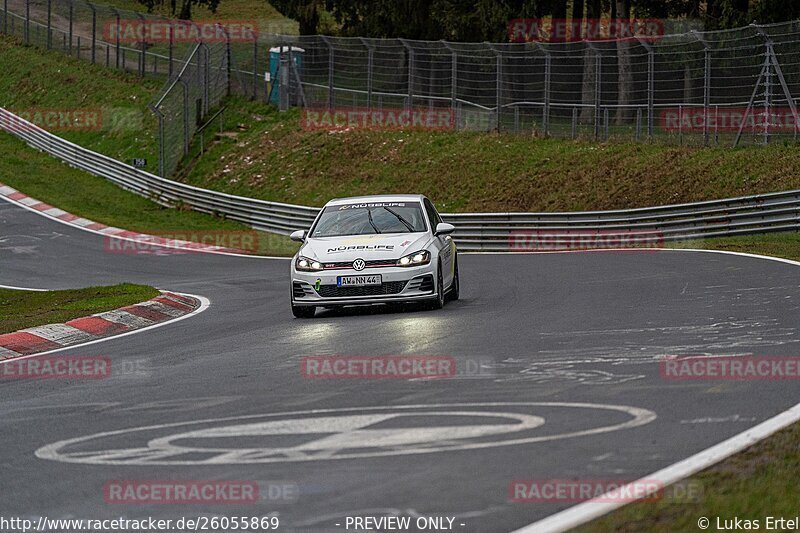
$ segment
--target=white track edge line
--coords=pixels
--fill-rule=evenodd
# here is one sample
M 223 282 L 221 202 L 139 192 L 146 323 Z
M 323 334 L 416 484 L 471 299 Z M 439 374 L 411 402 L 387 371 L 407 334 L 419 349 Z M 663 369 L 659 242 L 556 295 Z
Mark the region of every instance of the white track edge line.
M 800 402 L 793 407 L 745 431 L 685 459 L 631 483 L 619 491 L 624 491 L 629 487 L 632 495 L 638 493 L 634 488 L 637 483 L 658 481 L 665 487 L 703 470 L 768 437 L 800 419 Z M 574 528 L 592 520 L 603 516 L 631 502 L 609 502 L 615 497 L 611 492 L 594 499 L 574 506 L 516 530 L 512 533 L 559 532 Z
M 140 242 L 135 239 L 128 237 L 124 237 L 108 234 L 101 231 L 88 228 L 74 224 L 46 214 L 23 204 L 17 200 L 13 200 L 5 196 L 0 195 L 0 198 L 14 205 L 54 221 L 58 222 L 75 229 L 78 229 L 102 236 L 109 239 L 114 239 L 123 240 L 131 242 Z M 201 249 L 187 248 L 177 248 L 173 246 L 151 242 L 147 244 L 173 250 L 184 250 L 188 253 L 200 253 L 238 257 L 244 258 L 267 259 L 275 260 L 276 259 L 285 260 L 292 259 L 288 257 L 252 255 Z
M 190 318 L 206 310 L 211 304 L 210 300 L 203 296 L 196 295 L 174 291 L 168 291 L 176 294 L 194 298 L 200 301 L 200 306 L 196 309 L 180 317 L 162 322 L 116 335 L 106 337 L 78 344 L 63 347 L 43 352 L 2 360 L 0 360 L 0 364 L 5 364 L 22 360 L 60 352 L 66 350 L 72 350 L 99 343 L 117 339 L 149 330 L 168 325 Z

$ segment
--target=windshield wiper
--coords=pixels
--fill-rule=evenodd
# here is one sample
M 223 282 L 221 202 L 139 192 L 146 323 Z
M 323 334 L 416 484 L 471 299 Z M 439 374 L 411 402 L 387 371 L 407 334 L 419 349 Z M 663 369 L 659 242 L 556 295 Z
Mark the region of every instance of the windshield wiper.
M 375 224 L 372 217 L 371 210 L 370 208 L 367 208 L 368 214 L 368 220 L 370 224 L 377 234 L 380 234 L 381 232 Z
M 413 226 L 404 218 L 399 214 L 393 210 L 387 207 L 383 206 L 382 207 L 396 217 L 410 232 L 414 232 L 415 231 Z

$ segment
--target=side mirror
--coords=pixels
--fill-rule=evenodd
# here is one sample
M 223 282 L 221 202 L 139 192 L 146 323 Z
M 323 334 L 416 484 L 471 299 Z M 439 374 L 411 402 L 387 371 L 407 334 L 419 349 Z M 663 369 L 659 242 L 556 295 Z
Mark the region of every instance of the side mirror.
M 306 230 L 299 230 L 292 232 L 290 235 L 290 239 L 294 241 L 300 242 L 304 242 L 306 234 Z
M 437 224 L 436 228 L 435 235 L 448 235 L 454 232 L 455 228 L 452 224 L 442 222 Z

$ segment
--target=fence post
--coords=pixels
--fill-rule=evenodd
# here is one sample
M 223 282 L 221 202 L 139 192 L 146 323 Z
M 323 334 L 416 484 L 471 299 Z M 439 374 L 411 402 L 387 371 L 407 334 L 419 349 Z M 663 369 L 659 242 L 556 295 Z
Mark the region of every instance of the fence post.
M 533 41 L 537 47 L 545 56 L 545 72 L 544 95 L 543 124 L 544 134 L 549 137 L 549 124 L 550 104 L 551 82 L 551 55 L 548 49 L 543 46 L 539 41 Z
M 174 23 L 170 20 L 168 24 L 168 60 L 169 64 L 168 71 L 168 76 L 170 80 L 173 74 L 173 70 L 174 52 L 173 48 L 174 42 Z
M 495 130 L 499 132 L 500 130 L 500 117 L 502 101 L 502 58 L 501 51 L 497 49 L 490 43 L 484 42 L 495 55 L 496 61 L 495 76 L 496 74 L 495 87 L 496 94 L 495 95 Z
M 51 43 L 52 21 L 52 0 L 47 0 L 47 26 L 46 47 L 48 50 L 51 49 Z
M 654 51 L 652 46 L 648 43 L 640 38 L 637 37 L 637 41 L 644 47 L 648 54 L 647 85 L 647 104 L 648 138 L 652 141 L 654 126 L 653 128 L 654 108 Z
M 252 92 L 253 90 L 252 97 L 253 100 L 257 99 L 258 85 L 258 38 L 257 35 L 254 39 L 253 56 L 253 71 L 252 73 L 253 77 Z
M 708 146 L 709 136 L 709 121 L 710 101 L 711 51 L 707 41 L 697 32 L 691 29 L 690 34 L 704 46 L 704 75 L 703 98 L 704 122 L 703 130 L 704 136 L 704 146 Z
M 457 54 L 455 50 L 448 42 L 441 40 L 441 42 L 451 54 L 451 113 L 455 114 L 457 107 L 457 72 L 458 74 L 457 65 Z M 458 127 L 457 120 L 455 124 L 456 130 Z
M 166 178 L 165 169 L 164 139 L 165 136 L 164 115 L 155 107 L 150 105 L 148 106 L 154 114 L 158 117 L 159 129 L 159 141 L 158 160 L 159 176 Z
M 94 4 L 88 3 L 89 6 L 92 11 L 92 58 L 91 60 L 93 64 L 96 63 L 96 53 L 97 31 L 97 19 L 96 10 Z M 71 1 L 70 6 L 70 33 L 72 33 L 73 17 L 73 5 Z
M 289 69 L 288 58 L 285 57 L 283 52 L 284 48 L 282 43 L 279 48 L 279 64 L 278 73 L 280 77 L 279 82 L 280 91 L 279 94 L 279 110 L 283 112 L 288 110 L 289 104 L 289 97 L 288 93 L 289 85 Z
M 329 37 L 325 36 L 320 36 L 326 44 L 329 52 L 328 65 L 328 99 L 327 103 L 329 111 L 333 109 L 335 97 L 334 90 L 334 49 Z
M 362 36 L 358 39 L 364 45 L 368 52 L 367 77 L 367 105 L 368 111 L 372 111 L 373 76 L 374 58 L 374 49 Z
M 30 42 L 30 0 L 26 0 L 26 13 L 24 30 L 25 42 L 29 44 Z
M 8 33 L 7 29 L 8 11 L 8 0 L 4 0 L 3 10 L 3 33 L 6 34 Z
M 408 55 L 407 82 L 407 99 L 405 107 L 407 111 L 410 111 L 413 103 L 413 80 L 414 58 L 414 52 L 412 48 L 405 39 L 399 38 L 398 40 L 401 42 L 407 51 Z
M 118 70 L 120 66 L 120 29 L 121 21 L 119 12 L 115 8 L 111 7 L 110 8 L 114 14 L 115 12 L 116 24 L 116 32 L 115 30 L 116 37 L 116 41 L 115 48 L 116 46 L 115 55 L 115 66 Z
M 188 83 L 186 80 L 180 79 L 181 85 L 183 89 L 183 111 L 182 115 L 183 119 L 183 128 L 184 132 L 183 139 L 183 148 L 184 156 L 188 155 L 189 151 L 189 92 Z
M 601 98 L 601 79 L 602 75 L 601 71 L 602 65 L 602 57 L 600 51 L 592 45 L 591 41 L 587 41 L 587 44 L 592 48 L 595 53 L 595 100 L 594 104 L 595 108 L 594 119 L 594 129 L 595 139 L 599 139 L 600 129 L 600 120 Z
M 146 32 L 142 32 L 143 37 L 139 44 L 140 46 L 140 55 L 138 65 L 139 76 L 143 78 L 145 74 L 145 65 L 146 57 L 145 59 L 146 47 Z M 136 14 L 141 23 L 141 28 L 146 28 L 146 24 L 144 16 L 141 14 Z

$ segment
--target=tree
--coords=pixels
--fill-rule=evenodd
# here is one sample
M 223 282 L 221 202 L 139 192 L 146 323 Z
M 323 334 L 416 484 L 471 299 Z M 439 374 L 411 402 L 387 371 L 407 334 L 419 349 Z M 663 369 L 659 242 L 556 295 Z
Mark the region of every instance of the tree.
M 187 20 L 191 19 L 193 6 L 206 6 L 210 11 L 215 12 L 221 0 L 168 0 L 168 11 L 171 16 Z M 165 0 L 137 0 L 151 12 L 158 6 L 164 7 Z
M 314 35 L 319 33 L 320 13 L 326 6 L 325 0 L 273 0 L 269 3 L 274 7 L 283 15 L 289 18 L 297 20 L 299 25 L 299 31 L 301 35 Z

